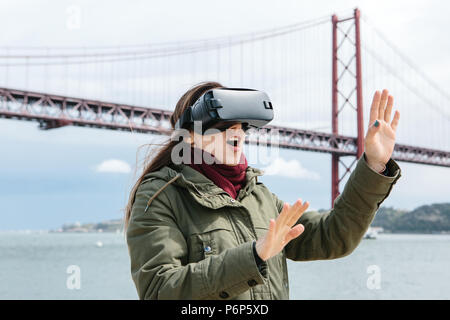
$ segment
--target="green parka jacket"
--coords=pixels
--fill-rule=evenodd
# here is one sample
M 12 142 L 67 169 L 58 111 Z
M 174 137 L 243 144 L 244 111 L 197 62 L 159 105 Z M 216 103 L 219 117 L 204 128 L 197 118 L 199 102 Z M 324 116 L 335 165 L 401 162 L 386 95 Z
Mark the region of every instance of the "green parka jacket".
M 297 238 L 293 240 L 277 255 L 262 263 L 262 268 L 258 269 L 253 252 L 253 241 L 267 234 L 270 218 L 276 218 L 284 205 L 270 190 L 256 178 L 264 172 L 249 166 L 247 170 L 245 187 L 241 189 L 235 201 L 228 194 L 203 175 L 187 165 L 172 165 L 148 174 L 138 188 L 126 234 L 131 262 L 131 273 L 140 299 L 289 299 L 289 285 L 286 259 L 301 261 L 338 258 L 348 255 L 356 248 L 374 217 L 377 210 L 401 175 L 401 171 L 397 163 L 391 158 L 387 164 L 388 176 L 381 175 L 369 167 L 363 154 L 358 161 L 347 182 L 342 193 L 335 199 L 333 209 L 325 213 L 310 211 L 304 212 L 298 222 L 305 226 L 305 231 Z

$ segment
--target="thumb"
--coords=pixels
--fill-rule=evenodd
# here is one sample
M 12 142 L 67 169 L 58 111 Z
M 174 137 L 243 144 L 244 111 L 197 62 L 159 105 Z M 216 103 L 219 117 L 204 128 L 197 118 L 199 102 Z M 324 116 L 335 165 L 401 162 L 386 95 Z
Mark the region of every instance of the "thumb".
M 304 230 L 304 226 L 302 224 L 298 224 L 290 230 L 287 236 L 286 243 L 287 243 L 296 238 L 302 234 Z

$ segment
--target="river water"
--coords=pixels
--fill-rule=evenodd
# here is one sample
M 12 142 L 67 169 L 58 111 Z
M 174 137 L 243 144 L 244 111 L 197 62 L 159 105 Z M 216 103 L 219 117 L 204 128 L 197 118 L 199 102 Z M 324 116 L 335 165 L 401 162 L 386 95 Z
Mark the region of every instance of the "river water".
M 135 288 L 130 276 L 128 252 L 123 234 L 105 233 L 73 234 L 69 233 L 1 232 L 0 237 L 0 299 L 137 299 Z M 316 299 L 450 299 L 450 235 L 400 235 L 380 234 L 376 240 L 363 240 L 357 249 L 349 256 L 334 260 L 306 262 L 295 262 L 288 260 L 290 291 L 290 298 L 303 300 Z

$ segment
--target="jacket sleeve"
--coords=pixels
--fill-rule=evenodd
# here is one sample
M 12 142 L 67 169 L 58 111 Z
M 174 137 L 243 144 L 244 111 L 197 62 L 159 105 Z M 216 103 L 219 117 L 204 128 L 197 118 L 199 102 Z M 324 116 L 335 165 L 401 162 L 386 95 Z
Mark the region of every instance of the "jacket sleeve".
M 386 165 L 388 173 L 387 177 L 378 173 L 369 167 L 366 161 L 365 152 L 358 161 L 347 182 L 342 193 L 336 198 L 332 209 L 324 214 L 314 211 L 305 212 L 297 222 L 303 224 L 305 228 L 304 232 L 297 238 L 288 243 L 284 248 L 287 258 L 296 261 L 306 261 L 311 260 L 334 259 L 348 255 L 357 247 L 371 223 L 380 205 L 390 193 L 393 186 L 401 176 L 401 170 L 397 163 L 391 158 Z M 284 203 L 275 196 L 275 201 L 280 212 Z
M 233 248 L 228 249 L 216 255 L 211 255 L 197 263 L 187 263 L 188 247 L 185 237 L 178 226 L 165 191 L 156 196 L 146 212 L 144 212 L 148 200 L 158 189 L 155 183 L 142 183 L 137 191 L 126 235 L 131 263 L 131 273 L 140 299 L 224 299 L 231 298 L 246 291 L 255 284 L 263 284 L 267 279 L 267 266 L 265 262 L 260 272 L 256 263 L 253 251 L 253 243 L 250 241 Z

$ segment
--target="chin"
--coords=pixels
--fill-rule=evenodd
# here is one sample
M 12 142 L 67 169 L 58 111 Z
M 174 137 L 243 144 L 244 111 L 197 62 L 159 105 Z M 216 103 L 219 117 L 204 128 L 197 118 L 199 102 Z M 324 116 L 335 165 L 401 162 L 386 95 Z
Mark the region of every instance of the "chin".
M 242 151 L 239 151 L 239 152 L 228 155 L 227 156 L 224 162 L 227 166 L 228 165 L 234 166 L 240 164 L 240 162 Z

